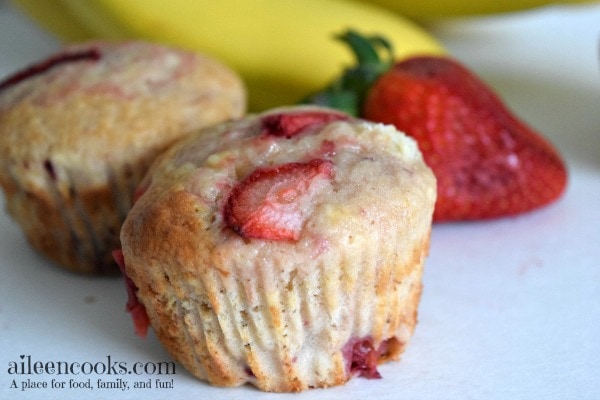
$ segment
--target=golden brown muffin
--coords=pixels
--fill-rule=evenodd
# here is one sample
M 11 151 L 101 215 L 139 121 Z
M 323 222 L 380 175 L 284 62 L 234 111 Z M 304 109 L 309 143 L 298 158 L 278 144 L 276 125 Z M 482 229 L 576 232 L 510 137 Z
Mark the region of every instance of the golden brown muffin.
M 435 178 L 424 162 L 414 141 L 390 126 L 362 121 L 331 110 L 311 107 L 282 108 L 220 125 L 186 138 L 164 152 L 141 184 L 140 197 L 126 219 L 121 234 L 123 266 L 132 288 L 130 308 L 142 335 L 148 321 L 167 350 L 195 376 L 217 386 L 237 386 L 248 382 L 265 391 L 287 392 L 342 384 L 355 375 L 378 378 L 377 363 L 398 359 L 413 333 L 421 291 L 422 266 L 428 250 L 435 195 Z
M 193 130 L 242 115 L 245 110 L 245 90 L 239 77 L 223 64 L 203 55 L 149 43 L 132 41 L 119 43 L 93 42 L 68 46 L 55 55 L 7 78 L 0 85 L 0 184 L 5 191 L 8 212 L 20 224 L 33 247 L 58 264 L 70 270 L 87 274 L 104 274 L 118 271 L 110 252 L 119 245 L 118 237 L 121 224 L 130 207 L 134 189 L 156 155 L 176 139 Z

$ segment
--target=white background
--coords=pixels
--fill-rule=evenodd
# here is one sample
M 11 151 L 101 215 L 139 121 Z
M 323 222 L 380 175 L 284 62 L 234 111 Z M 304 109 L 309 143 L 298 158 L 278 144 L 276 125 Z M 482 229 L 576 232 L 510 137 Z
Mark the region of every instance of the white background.
M 557 7 L 476 20 L 448 21 L 427 25 L 451 53 L 486 80 L 521 118 L 550 138 L 566 158 L 570 173 L 568 190 L 562 200 L 540 211 L 517 218 L 478 223 L 435 225 L 425 274 L 419 326 L 401 362 L 381 366 L 382 380 L 355 379 L 341 387 L 294 394 L 265 394 L 249 387 L 230 389 L 213 388 L 190 377 L 181 366 L 173 377 L 174 389 L 117 391 L 43 390 L 20 391 L 9 388 L 12 378 L 7 372 L 9 361 L 19 361 L 19 355 L 31 355 L 35 360 L 102 361 L 108 356 L 127 363 L 171 360 L 152 335 L 145 341 L 135 337 L 128 315 L 123 311 L 126 298 L 121 279 L 96 279 L 74 276 L 55 268 L 28 247 L 19 229 L 4 213 L 0 213 L 0 399 L 71 398 L 190 398 L 251 399 L 255 398 L 340 399 L 599 399 L 600 395 L 600 77 L 599 71 L 600 5 L 574 7 Z M 33 26 L 28 20 L 0 0 L 0 78 L 58 49 L 58 42 Z M 51 377 L 44 375 L 31 378 L 50 382 Z M 155 377 L 140 376 L 140 381 Z

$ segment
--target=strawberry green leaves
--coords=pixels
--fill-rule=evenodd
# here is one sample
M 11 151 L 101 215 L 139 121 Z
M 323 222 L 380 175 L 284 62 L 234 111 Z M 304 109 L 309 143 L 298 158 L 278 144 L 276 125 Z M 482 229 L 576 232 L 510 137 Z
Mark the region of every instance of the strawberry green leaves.
M 384 38 L 380 36 L 365 37 L 352 30 L 334 37 L 338 40 L 348 45 L 352 50 L 356 58 L 356 65 L 347 68 L 340 77 L 323 90 L 309 96 L 302 102 L 338 109 L 354 116 L 360 116 L 365 95 L 377 79 L 393 65 L 393 49 L 391 44 Z

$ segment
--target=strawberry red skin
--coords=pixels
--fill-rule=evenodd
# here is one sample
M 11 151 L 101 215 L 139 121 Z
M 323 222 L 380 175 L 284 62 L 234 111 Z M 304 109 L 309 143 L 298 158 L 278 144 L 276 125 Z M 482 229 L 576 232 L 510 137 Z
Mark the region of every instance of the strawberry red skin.
M 392 124 L 418 142 L 425 161 L 432 169 L 438 181 L 438 198 L 434 213 L 434 222 L 487 219 L 521 214 L 545 205 L 559 198 L 565 190 L 567 179 L 565 164 L 556 150 L 548 141 L 516 117 L 493 91 L 471 72 L 454 60 L 447 57 L 413 57 L 397 64 L 377 80 L 366 97 L 363 109 L 363 117 L 370 120 Z
M 333 162 L 323 159 L 314 159 L 305 163 L 294 162 L 270 167 L 258 168 L 233 188 L 223 209 L 224 223 L 244 238 L 249 238 L 279 241 L 294 241 L 298 240 L 306 216 L 301 205 L 311 193 L 311 185 L 318 180 L 329 180 L 334 176 Z
M 121 270 L 124 278 L 128 295 L 128 299 L 126 307 L 126 311 L 129 312 L 133 321 L 136 334 L 141 337 L 146 338 L 148 330 L 150 326 L 150 322 L 149 317 L 143 304 L 139 300 L 137 296 L 137 291 L 138 289 L 135 284 L 126 273 L 125 268 L 125 262 L 123 253 L 121 249 L 113 251 L 112 255 L 115 261 Z
M 330 122 L 344 120 L 349 120 L 349 116 L 333 110 L 321 111 L 305 111 L 292 113 L 286 112 L 278 114 L 273 114 L 265 116 L 261 121 L 262 127 L 262 132 L 267 135 L 282 137 L 289 139 L 312 127 L 323 125 Z
M 101 57 L 101 53 L 96 48 L 91 48 L 91 49 L 73 53 L 60 53 L 49 58 L 43 61 L 33 65 L 10 76 L 0 82 L 0 91 L 27 79 L 34 76 L 42 74 L 55 67 L 64 64 L 82 61 L 98 61 Z

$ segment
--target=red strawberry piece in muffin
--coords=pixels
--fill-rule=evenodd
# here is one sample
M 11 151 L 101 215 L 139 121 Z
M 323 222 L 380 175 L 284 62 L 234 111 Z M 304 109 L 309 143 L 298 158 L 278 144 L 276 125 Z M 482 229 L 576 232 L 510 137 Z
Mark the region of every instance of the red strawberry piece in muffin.
M 249 176 L 235 187 L 230 195 L 224 211 L 225 221 L 227 225 L 244 237 L 274 240 L 297 240 L 306 217 L 312 193 L 319 190 L 320 185 L 328 184 L 334 173 L 333 165 L 329 160 L 316 159 L 305 163 L 289 163 L 274 167 L 257 169 Z

